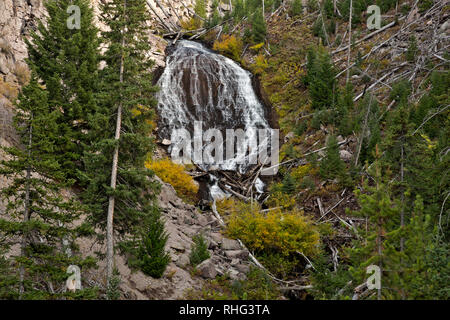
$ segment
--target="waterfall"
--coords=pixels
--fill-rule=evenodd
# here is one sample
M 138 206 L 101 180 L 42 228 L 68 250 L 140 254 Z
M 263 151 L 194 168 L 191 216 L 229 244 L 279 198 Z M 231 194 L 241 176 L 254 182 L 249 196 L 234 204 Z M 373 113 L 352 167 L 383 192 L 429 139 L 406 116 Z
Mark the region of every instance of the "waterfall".
M 271 129 L 265 116 L 264 107 L 257 97 L 252 85 L 252 75 L 232 60 L 208 49 L 199 43 L 183 40 L 173 47 L 166 60 L 166 66 L 157 83 L 161 90 L 157 93 L 159 122 L 159 134 L 161 138 L 170 140 L 174 129 L 185 129 L 191 133 L 194 132 L 194 122 L 202 121 L 204 131 L 214 128 L 224 132 L 228 129 L 244 129 L 248 141 L 254 133 L 249 129 Z M 224 170 L 238 170 L 242 173 L 248 169 L 248 165 L 238 164 L 237 159 L 230 159 L 213 168 Z M 201 164 L 202 169 L 207 170 L 211 167 Z

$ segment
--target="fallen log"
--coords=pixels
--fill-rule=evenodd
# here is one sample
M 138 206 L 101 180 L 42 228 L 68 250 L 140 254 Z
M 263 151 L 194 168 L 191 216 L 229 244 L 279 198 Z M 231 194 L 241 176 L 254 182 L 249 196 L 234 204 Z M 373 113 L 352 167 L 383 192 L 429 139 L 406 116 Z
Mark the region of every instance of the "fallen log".
M 160 17 L 156 11 L 156 10 L 148 0 L 146 0 L 147 4 L 151 10 L 156 16 L 160 21 L 162 24 L 168 31 L 173 32 L 172 28 Z

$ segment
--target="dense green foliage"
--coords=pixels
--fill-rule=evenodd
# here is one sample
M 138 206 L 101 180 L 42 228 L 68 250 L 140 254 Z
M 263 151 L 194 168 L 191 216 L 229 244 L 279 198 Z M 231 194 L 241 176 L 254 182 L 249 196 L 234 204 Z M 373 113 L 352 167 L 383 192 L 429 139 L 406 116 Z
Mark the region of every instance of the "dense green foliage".
M 342 47 L 342 25 L 349 21 L 350 0 L 338 1 L 336 11 L 332 1 L 308 1 L 306 9 L 311 17 L 303 15 L 302 2 L 293 0 L 288 14 L 298 17 L 268 24 L 265 45 L 271 49 L 265 52 L 255 50 L 258 56 L 243 61 L 257 70 L 280 118 L 280 125 L 286 136 L 280 158 L 287 163 L 271 186 L 269 199 L 264 203 L 272 210 L 279 207 L 308 207 L 313 199 L 339 198 L 351 188 L 359 203 L 341 219 L 337 214 L 338 210 L 327 211 L 328 219 L 332 220 L 333 215 L 339 219 L 331 231 L 325 225 L 321 227 L 321 240 L 328 244 L 312 262 L 316 266 L 308 271 L 313 287 L 310 292 L 317 299 L 351 299 L 357 286 L 363 284 L 368 277 L 366 267 L 372 264 L 381 266 L 382 286 L 378 295 L 377 291 L 365 291 L 359 299 L 448 299 L 449 290 L 445 282 L 449 276 L 448 251 L 448 199 L 449 181 L 448 162 L 449 112 L 449 81 L 448 62 L 427 57 L 425 74 L 417 74 L 414 82 L 403 80 L 390 83 L 390 87 L 372 91 L 368 84 L 377 80 L 366 72 L 369 67 L 376 67 L 375 77 L 379 78 L 378 67 L 383 66 L 383 75 L 387 72 L 390 61 L 376 61 L 365 56 L 374 46 L 370 39 L 352 47 L 350 78 L 346 85 L 337 74 L 345 74 L 345 53 L 338 58 L 330 52 Z M 384 0 L 375 1 L 353 0 L 353 42 L 367 34 L 365 27 L 367 6 L 374 4 L 379 5 L 383 13 L 407 16 L 416 2 Z M 288 262 L 265 249 L 256 255 L 270 271 L 281 277 L 298 277 L 297 273 L 301 267 L 301 260 Z M 419 63 L 424 51 L 420 46 L 421 38 L 417 35 L 410 37 L 399 63 L 405 61 L 411 68 Z M 234 18 L 253 17 L 248 10 L 258 8 L 257 1 L 235 1 Z M 339 245 L 338 265 L 334 264 L 335 254 L 332 244 L 339 242 L 336 229 L 351 233 L 353 240 Z M 251 25 L 244 23 L 239 33 L 244 42 L 252 43 Z M 419 1 L 418 7 L 420 13 L 436 5 L 437 1 Z M 319 149 L 318 140 L 326 150 L 303 157 L 305 153 Z M 351 157 L 341 161 L 341 149 L 349 150 Z M 340 148 L 335 140 L 338 135 L 347 142 Z M 261 60 L 267 61 L 264 68 L 256 68 Z M 299 32 L 314 35 L 314 41 L 306 35 L 298 36 Z M 292 27 L 301 20 L 306 20 L 303 26 Z M 337 200 L 326 201 L 330 209 Z M 335 33 L 338 23 L 341 35 Z M 383 14 L 382 25 L 387 23 Z
M 204 235 L 197 235 L 193 237 L 193 245 L 191 249 L 190 258 L 189 256 L 191 265 L 195 267 L 203 261 L 209 258 L 210 257 L 210 253 L 208 251 L 208 245 L 206 241 L 203 236 Z
M 71 298 L 96 298 L 96 288 L 91 288 L 70 292 L 65 289 L 66 272 L 68 265 L 76 265 L 83 271 L 96 266 L 93 258 L 82 258 L 78 256 L 76 241 L 79 237 L 94 235 L 94 228 L 104 229 L 109 195 L 114 194 L 116 199 L 114 223 L 117 238 L 125 240 L 124 244 L 134 256 L 142 270 L 152 276 L 161 277 L 170 258 L 164 250 L 167 236 L 154 198 L 160 187 L 151 178 L 153 173 L 144 166 L 154 144 L 150 137 L 152 110 L 155 105 L 154 95 L 156 88 L 152 85 L 151 68 L 154 63 L 145 56 L 149 50 L 146 2 L 142 0 L 129 2 L 124 7 L 124 1 L 109 2 L 101 7 L 103 20 L 109 29 L 100 35 L 94 24 L 92 9 L 88 0 L 64 1 L 46 1 L 46 7 L 49 17 L 46 24 L 39 22 L 38 29 L 27 43 L 29 51 L 28 65 L 32 71 L 32 80 L 19 94 L 15 122 L 23 147 L 3 148 L 10 158 L 0 163 L 0 174 L 11 179 L 12 183 L 1 190 L 1 196 L 7 205 L 5 216 L 0 219 L 1 253 L 0 268 L 2 272 L 0 294 L 2 298 L 42 299 Z M 113 151 L 116 144 L 114 138 L 117 108 L 122 107 L 122 135 L 120 141 L 118 184 L 115 191 L 108 187 L 111 173 Z M 77 5 L 81 11 L 81 28 L 67 28 L 68 5 Z M 106 295 L 112 299 L 118 298 L 118 281 L 113 280 Z M 20 254 L 6 258 L 6 254 L 14 244 L 20 245 Z M 80 187 L 73 196 L 69 191 L 72 186 Z M 100 44 L 109 48 L 100 56 Z M 105 60 L 106 66 L 100 70 L 100 60 Z M 101 240 L 105 237 L 100 231 L 95 235 Z
M 80 203 L 75 200 L 65 200 L 61 193 L 63 189 L 69 187 L 73 182 L 65 177 L 64 170 L 53 154 L 58 140 L 57 119 L 62 115 L 49 104 L 47 92 L 39 85 L 36 75 L 33 73 L 31 81 L 20 94 L 15 119 L 16 127 L 25 149 L 15 147 L 3 148 L 11 158 L 0 163 L 0 174 L 10 178 L 12 183 L 1 190 L 1 197 L 7 204 L 5 214 L 0 220 L 0 233 L 2 237 L 2 249 L 7 250 L 20 243 L 20 254 L 6 259 L 2 257 L 2 266 L 6 268 L 2 282 L 5 286 L 1 293 L 4 298 L 39 299 L 52 299 L 64 296 L 75 297 L 72 293 L 61 291 L 65 284 L 67 266 L 74 264 L 80 267 L 91 267 L 95 264 L 92 258 L 83 259 L 77 255 L 74 240 L 90 229 L 83 225 L 75 227 L 73 223 L 83 212 Z M 77 293 L 77 297 L 91 298 L 93 290 L 88 290 L 83 293 Z M 14 263 L 15 273 L 8 267 Z
M 150 136 L 151 124 L 147 120 L 151 119 L 155 102 L 153 95 L 156 90 L 152 83 L 150 70 L 153 62 L 144 55 L 150 48 L 148 41 L 148 27 L 145 22 L 148 17 L 145 1 L 130 2 L 125 9 L 122 1 L 116 0 L 105 4 L 101 7 L 103 22 L 109 27 L 109 31 L 103 33 L 103 38 L 108 47 L 102 58 L 108 63 L 100 73 L 100 92 L 98 102 L 101 112 L 95 117 L 96 127 L 92 130 L 97 138 L 92 140 L 83 157 L 86 169 L 83 178 L 87 186 L 82 198 L 89 206 L 91 213 L 90 219 L 94 225 L 104 229 L 109 196 L 114 193 L 115 205 L 114 226 L 120 236 L 130 232 L 150 215 L 159 215 L 154 200 L 158 185 L 150 180 L 152 172 L 145 167 L 145 162 L 154 145 Z M 119 166 L 116 190 L 112 190 L 109 186 L 114 148 L 117 143 L 114 139 L 116 127 L 116 116 L 120 104 L 122 111 L 121 136 L 119 142 Z M 127 32 L 122 35 L 123 28 L 127 28 Z
M 60 116 L 55 119 L 58 131 L 55 143 L 54 155 L 67 175 L 78 180 L 78 170 L 83 170 L 82 158 L 84 149 L 95 137 L 91 129 L 97 125 L 94 116 L 98 111 L 96 95 L 99 91 L 98 70 L 100 60 L 98 30 L 93 24 L 94 15 L 88 0 L 65 0 L 59 1 L 51 0 L 44 3 L 49 16 L 46 26 L 42 22 L 38 23 L 37 31 L 31 34 L 31 39 L 26 41 L 28 48 L 30 69 L 34 70 L 48 93 L 48 103 L 53 111 L 59 108 L 61 112 Z M 80 7 L 80 28 L 69 29 L 66 24 L 69 15 L 66 11 L 71 4 Z

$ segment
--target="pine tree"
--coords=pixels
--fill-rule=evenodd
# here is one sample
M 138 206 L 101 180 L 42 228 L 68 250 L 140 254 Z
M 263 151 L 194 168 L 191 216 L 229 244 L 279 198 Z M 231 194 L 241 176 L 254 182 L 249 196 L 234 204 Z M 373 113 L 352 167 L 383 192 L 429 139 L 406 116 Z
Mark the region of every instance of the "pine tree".
M 115 0 L 101 5 L 102 19 L 109 31 L 102 33 L 108 48 L 104 55 L 106 65 L 101 74 L 101 93 L 99 103 L 102 111 L 98 117 L 99 127 L 95 132 L 100 141 L 93 143 L 84 158 L 87 170 L 85 177 L 88 185 L 83 197 L 90 206 L 92 223 L 104 229 L 106 225 L 108 281 L 112 279 L 114 242 L 113 238 L 115 234 L 123 237 L 127 234 L 132 234 L 155 210 L 155 193 L 158 188 L 157 182 L 151 182 L 152 173 L 143 165 L 152 150 L 153 143 L 150 137 L 151 125 L 148 120 L 151 118 L 156 101 L 153 96 L 157 89 L 152 85 L 151 70 L 153 63 L 146 55 L 150 50 L 148 36 L 150 32 L 146 22 L 150 19 L 145 0 L 130 1 L 124 0 Z
M 379 111 L 379 107 L 377 101 L 373 97 L 372 93 L 370 93 L 360 102 L 359 109 L 358 123 L 361 123 L 361 127 L 356 126 L 360 131 L 359 144 L 360 150 L 360 154 L 356 165 L 368 163 L 371 164 L 375 159 L 375 146 L 381 142 L 381 136 Z
M 401 256 L 396 262 L 396 272 L 400 286 L 399 290 L 403 298 L 408 299 L 422 299 L 427 297 L 421 289 L 428 285 L 427 280 L 427 273 L 432 271 L 428 270 L 426 266 L 429 256 L 427 251 L 433 246 L 433 231 L 431 225 L 431 216 L 424 214 L 424 207 L 422 198 L 418 195 L 413 205 L 411 216 L 403 232 L 400 236 L 405 239 L 404 245 L 404 249 Z
M 5 213 L 7 217 L 0 219 L 0 233 L 5 240 L 2 244 L 9 250 L 12 245 L 20 244 L 20 254 L 11 258 L 19 270 L 18 275 L 11 275 L 8 280 L 10 287 L 8 296 L 23 299 L 45 299 L 76 295 L 71 293 L 60 293 L 65 285 L 67 266 L 74 264 L 81 268 L 93 266 L 92 258 L 83 259 L 69 252 L 76 248 L 73 244 L 75 239 L 83 232 L 88 230 L 84 224 L 77 228 L 73 226 L 74 220 L 78 219 L 83 211 L 79 203 L 74 199 L 65 200 L 61 192 L 73 183 L 65 177 L 64 171 L 54 156 L 54 151 L 58 137 L 58 118 L 62 116 L 60 112 L 53 110 L 48 103 L 48 95 L 38 82 L 34 72 L 30 83 L 23 88 L 23 92 L 19 95 L 15 123 L 24 148 L 13 147 L 3 148 L 11 158 L 0 163 L 0 174 L 10 179 L 11 183 L 1 189 L 1 197 L 7 204 Z M 87 297 L 92 297 L 92 290 L 86 290 Z M 77 293 L 77 297 L 83 297 L 83 293 Z
M 294 0 L 292 3 L 291 10 L 291 14 L 294 16 L 300 15 L 303 11 L 303 7 L 302 0 Z
M 344 162 L 340 158 L 339 146 L 336 137 L 331 136 L 328 140 L 326 152 L 325 156 L 320 163 L 320 175 L 324 178 L 333 179 L 338 177 L 341 182 L 345 182 L 347 174 L 346 170 L 346 166 Z
M 338 101 L 336 110 L 335 115 L 334 124 L 338 127 L 339 133 L 345 136 L 352 134 L 352 122 L 351 113 L 354 108 L 354 103 L 353 86 L 349 82 L 345 88 L 344 94 L 338 95 Z
M 202 234 L 193 237 L 193 244 L 190 255 L 190 261 L 191 265 L 195 267 L 203 261 L 210 258 L 210 254 L 208 250 L 208 245 Z
M 77 178 L 77 170 L 83 169 L 81 160 L 86 144 L 96 138 L 90 129 L 95 124 L 91 122 L 93 115 L 97 112 L 96 99 L 96 93 L 98 89 L 99 44 L 98 31 L 94 24 L 94 15 L 89 0 L 51 0 L 44 3 L 48 16 L 46 24 L 39 22 L 36 32 L 32 33 L 30 41 L 26 40 L 29 57 L 28 61 L 30 68 L 36 72 L 48 92 L 48 103 L 51 108 L 60 112 L 61 116 L 57 118 L 58 134 L 58 139 L 55 144 L 54 155 L 67 175 L 72 178 Z M 68 28 L 68 20 L 70 15 L 66 10 L 72 5 L 80 8 L 80 28 Z
M 214 0 L 211 6 L 212 14 L 208 20 L 207 25 L 208 28 L 211 28 L 219 24 L 221 19 L 220 18 L 219 12 L 218 9 L 218 4 L 219 6 L 218 0 Z
M 196 0 L 196 3 L 194 9 L 195 13 L 199 16 L 204 19 L 206 19 L 206 0 Z
M 364 282 L 366 278 L 366 268 L 370 265 L 375 265 L 379 267 L 381 272 L 381 287 L 377 292 L 377 299 L 386 299 L 399 297 L 395 290 L 401 288 L 396 276 L 395 267 L 400 255 L 398 248 L 399 244 L 397 235 L 400 231 L 399 222 L 400 202 L 391 198 L 391 192 L 386 184 L 382 179 L 383 175 L 379 158 L 380 154 L 377 149 L 377 159 L 370 173 L 375 178 L 375 186 L 370 186 L 366 183 L 364 188 L 366 193 L 363 194 L 360 190 L 356 190 L 356 195 L 358 199 L 361 209 L 352 214 L 367 219 L 367 227 L 360 229 L 358 233 L 360 238 L 348 251 L 350 257 L 351 265 L 349 269 L 355 283 L 360 284 Z
M 313 262 L 315 268 L 309 270 L 311 274 L 311 280 L 312 288 L 308 291 L 318 300 L 327 299 L 331 300 L 349 296 L 351 288 L 348 281 L 352 280 L 348 271 L 348 266 L 342 263 L 335 270 L 330 256 L 324 254 L 325 250 L 322 250 L 321 253 Z
M 243 0 L 236 0 L 233 11 L 233 17 L 236 19 L 242 19 L 246 14 L 245 8 Z
M 267 31 L 266 23 L 264 17 L 262 13 L 262 10 L 257 10 L 253 15 L 251 20 L 252 24 L 252 38 L 254 42 L 259 43 L 264 42 L 266 37 Z
M 321 46 L 315 50 L 313 49 L 308 50 L 307 73 L 305 78 L 305 82 L 308 86 L 310 97 L 312 101 L 312 108 L 315 110 L 321 110 L 330 109 L 334 107 L 337 101 L 336 96 L 337 98 L 336 82 L 335 77 L 336 73 L 332 64 L 331 59 L 325 48 Z
M 282 183 L 282 187 L 281 189 L 283 193 L 290 194 L 294 193 L 296 188 L 296 183 L 294 178 L 288 172 L 283 179 Z
M 168 236 L 164 229 L 164 223 L 158 210 L 154 207 L 154 211 L 149 214 L 142 222 L 141 226 L 137 227 L 131 240 L 124 241 L 119 244 L 121 251 L 128 254 L 129 256 L 128 264 L 132 267 L 141 269 L 146 274 L 155 278 L 161 278 L 167 266 L 171 260 L 169 254 L 165 251 L 165 247 L 168 237 Z
M 169 254 L 165 252 L 165 247 L 168 237 L 164 230 L 164 224 L 161 220 L 159 214 L 153 214 L 149 219 L 146 232 L 143 236 L 143 240 L 139 248 L 138 255 L 140 262 L 142 271 L 151 276 L 156 278 L 160 278 L 164 272 L 171 259 Z

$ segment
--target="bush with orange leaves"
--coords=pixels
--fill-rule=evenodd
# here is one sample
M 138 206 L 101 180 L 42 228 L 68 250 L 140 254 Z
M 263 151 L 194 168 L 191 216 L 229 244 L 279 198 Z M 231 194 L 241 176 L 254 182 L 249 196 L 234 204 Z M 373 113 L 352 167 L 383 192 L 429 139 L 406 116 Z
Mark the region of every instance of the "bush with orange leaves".
M 214 41 L 213 49 L 230 58 L 234 60 L 239 62 L 243 46 L 243 44 L 241 40 L 237 38 L 233 35 L 225 35 L 220 38 L 222 39 Z
M 176 191 L 179 197 L 188 202 L 192 202 L 196 195 L 198 191 L 198 185 L 194 181 L 192 177 L 186 173 L 183 166 L 172 162 L 169 158 L 165 158 L 160 160 L 154 161 L 146 161 L 146 167 L 153 171 L 163 181 L 172 185 Z

